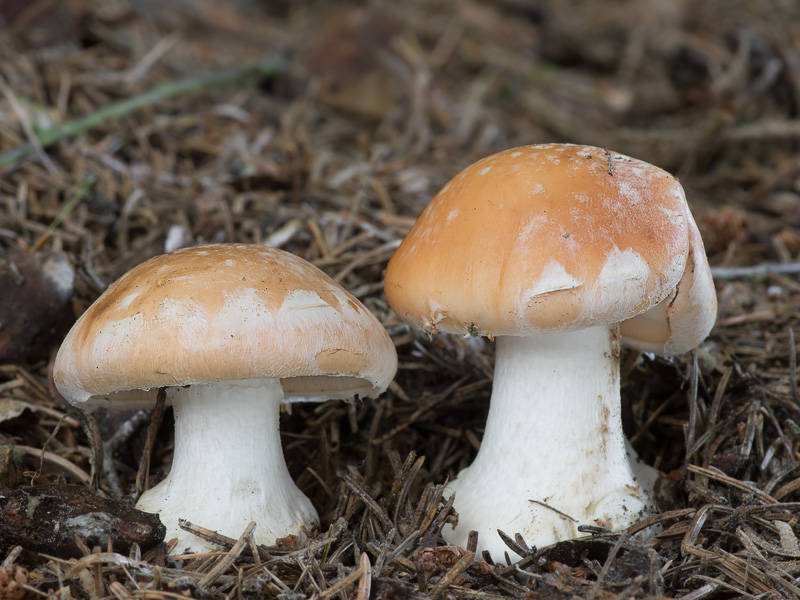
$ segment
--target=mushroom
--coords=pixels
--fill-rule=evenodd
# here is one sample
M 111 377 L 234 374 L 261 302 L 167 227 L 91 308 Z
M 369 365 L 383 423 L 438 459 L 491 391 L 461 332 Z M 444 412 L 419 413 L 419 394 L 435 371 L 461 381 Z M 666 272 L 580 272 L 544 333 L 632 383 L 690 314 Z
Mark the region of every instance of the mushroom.
M 164 387 L 175 417 L 175 447 L 171 471 L 165 479 L 142 495 L 136 506 L 141 510 L 158 513 L 167 530 L 167 539 L 178 538 L 177 550 L 206 551 L 214 546 L 178 528 L 179 517 L 229 536 L 238 537 L 251 520 L 257 522 L 255 541 L 267 544 L 318 525 L 318 516 L 309 499 L 294 485 L 285 463 L 279 435 L 279 411 L 281 402 L 374 397 L 383 392 L 396 372 L 396 354 L 389 336 L 376 318 L 356 299 L 325 274 L 301 258 L 273 248 L 244 244 L 222 244 L 184 249 L 146 261 L 115 281 L 79 319 L 66 337 L 56 357 L 53 377 L 58 390 L 71 403 L 82 408 L 152 406 L 157 389 Z
M 484 158 L 458 174 L 436 195 L 388 263 L 384 287 L 391 307 L 403 320 L 430 333 L 445 332 L 496 338 L 496 360 L 488 420 L 480 449 L 472 465 L 462 470 L 449 486 L 459 518 L 457 526 L 444 529 L 447 541 L 464 547 L 471 529 L 479 532 L 478 551 L 488 550 L 496 561 L 509 550 L 497 533 L 517 534 L 539 547 L 579 536 L 578 526 L 591 525 L 614 529 L 627 527 L 653 508 L 657 471 L 639 462 L 624 438 L 621 422 L 619 371 L 620 341 L 649 352 L 672 355 L 690 351 L 708 335 L 716 316 L 716 297 L 703 245 L 677 179 L 651 164 L 595 147 L 550 143 L 516 148 Z

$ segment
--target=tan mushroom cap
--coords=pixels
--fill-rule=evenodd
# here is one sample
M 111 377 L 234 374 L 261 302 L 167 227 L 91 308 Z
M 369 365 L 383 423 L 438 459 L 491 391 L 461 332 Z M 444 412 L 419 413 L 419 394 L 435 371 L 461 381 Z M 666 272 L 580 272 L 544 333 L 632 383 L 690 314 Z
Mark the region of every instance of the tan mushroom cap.
M 706 338 L 716 319 L 717 301 L 713 280 L 700 234 L 690 213 L 689 254 L 685 270 L 675 289 L 660 303 L 648 311 L 621 323 L 620 329 L 623 341 L 628 345 L 643 351 L 667 356 L 681 354 L 694 348 Z
M 287 400 L 304 399 L 352 398 L 355 394 L 374 397 L 386 389 L 396 370 L 396 351 L 384 327 L 357 299 L 317 268 L 297 256 L 273 248 L 244 244 L 224 244 L 189 248 L 153 258 L 140 264 L 111 285 L 77 321 L 59 349 L 54 366 L 54 381 L 61 394 L 71 403 L 89 408 L 109 402 L 132 407 L 151 401 L 155 394 L 122 392 L 232 380 L 281 378 Z
M 389 262 L 384 285 L 389 303 L 402 319 L 424 330 L 479 335 L 520 335 L 573 330 L 628 320 L 664 302 L 653 321 L 626 328 L 643 349 L 668 353 L 704 339 L 713 324 L 717 304 L 703 246 L 677 178 L 648 163 L 595 147 L 563 144 L 548 144 L 515 148 L 484 158 L 458 174 L 433 199 Z M 678 338 L 678 315 L 693 314 L 689 342 Z M 699 302 L 702 309 L 688 308 Z

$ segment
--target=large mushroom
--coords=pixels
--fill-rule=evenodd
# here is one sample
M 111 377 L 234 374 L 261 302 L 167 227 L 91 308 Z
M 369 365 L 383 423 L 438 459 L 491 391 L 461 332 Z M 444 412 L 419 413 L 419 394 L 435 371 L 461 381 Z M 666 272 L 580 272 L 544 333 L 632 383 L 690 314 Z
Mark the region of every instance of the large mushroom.
M 578 526 L 593 525 L 620 530 L 652 510 L 655 470 L 639 462 L 623 436 L 620 414 L 619 358 L 621 341 L 646 351 L 672 356 L 692 349 L 708 335 L 716 316 L 716 297 L 703 245 L 676 177 L 645 162 L 595 147 L 553 144 L 515 148 L 484 158 L 458 174 L 436 195 L 391 259 L 386 272 L 385 289 L 390 305 L 403 320 L 426 331 L 496 338 L 496 361 L 488 421 L 476 460 L 450 484 L 459 518 L 457 526 L 443 532 L 450 543 L 465 546 L 470 530 L 479 531 L 478 550 L 488 550 L 497 561 L 509 550 L 496 532 L 520 533 L 527 542 L 540 546 L 579 536 Z
M 179 517 L 237 538 L 251 521 L 256 521 L 255 541 L 266 544 L 319 523 L 315 508 L 293 482 L 285 464 L 279 434 L 280 402 L 374 397 L 383 392 L 396 372 L 396 354 L 389 336 L 376 318 L 356 299 L 318 269 L 293 254 L 258 245 L 222 244 L 181 250 L 145 261 L 110 286 L 78 320 L 64 341 L 55 360 L 54 381 L 63 397 L 87 411 L 99 406 L 128 407 L 152 405 L 156 389 L 164 387 L 175 416 L 175 449 L 170 475 L 140 497 L 136 508 L 159 514 L 167 529 L 167 539 L 178 538 L 177 551 L 212 550 L 212 545 L 178 528 Z

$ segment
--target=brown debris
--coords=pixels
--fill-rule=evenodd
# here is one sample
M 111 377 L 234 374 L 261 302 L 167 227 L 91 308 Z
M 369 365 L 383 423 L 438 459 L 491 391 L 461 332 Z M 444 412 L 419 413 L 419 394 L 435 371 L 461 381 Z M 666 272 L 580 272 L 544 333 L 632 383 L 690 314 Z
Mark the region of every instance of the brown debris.
M 336 10 L 321 16 L 322 23 L 315 36 L 309 39 L 310 43 L 301 53 L 302 63 L 310 76 L 319 83 L 319 99 L 330 107 L 357 115 L 377 119 L 382 118 L 399 100 L 399 89 L 396 78 L 387 65 L 393 38 L 399 34 L 400 23 L 386 14 L 376 13 L 362 9 Z
M 123 554 L 78 547 L 77 561 L 37 554 L 32 544 L 0 557 L 0 592 L 74 597 L 337 598 L 596 598 L 800 598 L 796 579 L 800 557 L 800 412 L 797 388 L 797 333 L 800 323 L 798 162 L 796 156 L 800 94 L 797 3 L 738 0 L 566 3 L 557 0 L 375 3 L 363 0 L 334 10 L 315 3 L 199 0 L 88 2 L 1 2 L 0 161 L 39 133 L 95 115 L 105 107 L 176 81 L 267 59 L 280 59 L 280 73 L 148 103 L 0 167 L 0 263 L 35 262 L 27 282 L 40 282 L 44 295 L 32 294 L 13 277 L 0 285 L 0 348 L 13 348 L 0 361 L 2 484 L 65 482 L 88 484 L 100 441 L 65 409 L 50 380 L 51 358 L 60 338 L 48 335 L 77 316 L 119 275 L 153 255 L 183 246 L 226 241 L 265 243 L 296 253 L 334 276 L 382 319 L 401 356 L 398 376 L 387 394 L 373 402 L 294 405 L 282 416 L 282 437 L 289 470 L 322 515 L 321 530 L 268 547 L 255 545 L 245 533 L 231 540 L 186 523 L 221 544 L 217 555 L 170 556 L 167 544 L 126 546 Z M 623 388 L 631 438 L 639 456 L 668 474 L 676 492 L 657 513 L 621 534 L 587 529 L 585 538 L 541 548 L 506 531 L 509 550 L 525 556 L 517 565 L 490 564 L 444 544 L 440 529 L 457 518 L 444 485 L 473 460 L 483 432 L 491 387 L 493 345 L 489 340 L 426 336 L 403 326 L 386 305 L 381 284 L 386 261 L 428 201 L 452 175 L 484 155 L 513 146 L 546 141 L 592 143 L 654 162 L 680 176 L 715 268 L 735 269 L 717 278 L 720 319 L 696 358 L 654 359 L 629 353 Z M 148 433 L 141 415 L 110 424 L 98 418 L 106 446 L 100 492 L 127 500 L 146 447 L 140 482 L 162 478 L 172 462 L 171 411 Z M 48 279 L 38 277 L 48 256 L 65 257 L 75 276 L 60 318 Z
M 708 256 L 714 256 L 724 252 L 732 246 L 740 245 L 746 241 L 748 236 L 747 216 L 740 211 L 735 210 L 729 206 L 725 206 L 718 210 L 697 213 L 695 216 Z
M 13 564 L 6 566 L 0 567 L 0 600 L 23 600 L 28 595 L 28 591 L 25 587 L 28 583 L 28 572 L 24 567 Z

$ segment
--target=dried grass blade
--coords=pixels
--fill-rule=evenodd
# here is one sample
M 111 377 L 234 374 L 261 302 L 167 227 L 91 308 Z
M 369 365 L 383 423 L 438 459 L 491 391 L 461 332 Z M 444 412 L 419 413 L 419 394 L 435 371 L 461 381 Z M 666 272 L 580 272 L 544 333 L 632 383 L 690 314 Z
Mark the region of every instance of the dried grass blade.
M 337 581 L 327 589 L 321 592 L 319 595 L 320 600 L 324 600 L 344 590 L 349 586 L 355 583 L 361 579 L 365 571 L 363 565 L 361 565 L 345 577 Z
M 150 460 L 158 429 L 160 426 L 163 416 L 166 397 L 166 388 L 161 387 L 158 391 L 155 407 L 152 412 L 150 425 L 149 425 L 144 449 L 142 454 L 136 479 L 136 499 L 147 489 Z
M 80 482 L 86 485 L 91 485 L 92 479 L 88 473 L 76 465 L 69 461 L 54 453 L 27 446 L 14 445 L 14 449 L 40 458 L 44 461 L 57 466 L 66 472 Z
M 369 557 L 366 552 L 362 552 L 360 562 L 360 567 L 362 571 L 362 575 L 358 586 L 356 600 L 369 600 L 371 590 L 372 572 Z
M 688 508 L 684 509 L 678 509 L 661 513 L 644 518 L 627 528 L 628 534 L 633 535 L 647 528 L 671 519 L 680 519 L 688 516 L 696 512 L 697 509 L 693 508 Z
M 68 202 L 66 202 L 44 232 L 28 250 L 31 253 L 41 250 L 50 238 L 55 230 L 81 202 L 87 195 L 89 191 L 94 185 L 97 179 L 94 175 L 88 174 L 83 180 L 80 186 Z
M 599 592 L 603 583 L 606 579 L 613 563 L 625 542 L 629 539 L 630 535 L 624 530 L 619 536 L 614 545 L 611 549 L 606 559 L 589 596 L 588 595 L 588 600 L 593 600 Z
M 121 118 L 139 109 L 176 96 L 194 92 L 210 87 L 226 85 L 255 76 L 273 75 L 283 70 L 283 65 L 275 60 L 265 60 L 254 64 L 188 78 L 159 85 L 144 93 L 112 104 L 82 118 L 71 121 L 50 129 L 39 132 L 36 140 L 43 149 L 57 142 L 74 136 L 104 124 L 108 121 Z M 29 142 L 20 146 L 13 150 L 0 155 L 0 169 L 11 166 L 16 162 L 29 156 L 36 151 L 35 145 Z
M 790 382 L 791 397 L 794 404 L 797 405 L 798 401 L 797 382 L 797 356 L 794 329 L 789 327 L 789 360 Z
M 435 598 L 442 594 L 471 564 L 475 556 L 473 552 L 466 552 L 442 577 L 436 585 L 430 590 L 429 594 L 431 598 Z
M 773 504 L 780 504 L 775 498 L 746 482 L 740 481 L 728 476 L 721 472 L 714 469 L 701 467 L 694 465 L 689 465 L 687 471 L 704 476 L 744 492 L 751 494 L 764 503 Z
M 119 600 L 133 600 L 133 597 L 130 593 L 119 581 L 114 581 L 109 584 L 109 589 L 115 598 Z
M 344 472 L 340 472 L 340 476 L 345 485 L 353 491 L 357 496 L 380 521 L 387 531 L 394 527 L 393 523 L 384 510 L 351 476 Z
M 197 584 L 200 588 L 205 588 L 214 583 L 214 581 L 228 569 L 245 549 L 256 527 L 256 522 L 252 521 L 248 525 L 242 535 L 234 545 L 230 552 L 225 555 Z
M 69 570 L 64 574 L 64 578 L 68 579 L 75 576 L 84 569 L 88 569 L 94 565 L 104 563 L 112 564 L 122 566 L 129 566 L 135 568 L 144 568 L 145 566 L 122 555 L 115 553 L 106 553 L 100 553 L 90 554 L 70 564 Z
M 223 546 L 233 547 L 237 540 L 226 536 L 215 531 L 202 527 L 184 519 L 178 519 L 178 524 L 180 528 L 197 536 L 204 540 Z M 201 553 L 190 552 L 190 553 L 174 556 L 173 559 L 195 558 L 199 556 L 208 556 L 209 553 Z M 210 553 L 215 555 L 218 553 Z
M 386 559 L 384 564 L 388 565 L 401 556 L 404 552 L 410 548 L 414 541 L 415 541 L 419 538 L 421 534 L 419 530 L 415 530 L 404 539 L 392 552 Z
M 681 554 L 685 556 L 691 553 L 690 549 L 694 549 L 697 538 L 710 513 L 712 506 L 710 505 L 703 505 L 696 513 L 687 532 L 686 533 L 681 543 Z

